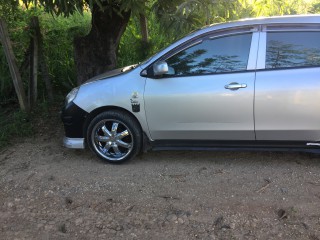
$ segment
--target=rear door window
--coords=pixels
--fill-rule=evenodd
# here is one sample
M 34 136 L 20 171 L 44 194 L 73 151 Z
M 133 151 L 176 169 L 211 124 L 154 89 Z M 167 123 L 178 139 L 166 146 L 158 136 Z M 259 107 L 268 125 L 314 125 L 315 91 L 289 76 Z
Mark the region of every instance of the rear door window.
M 268 32 L 267 35 L 266 63 L 266 69 L 288 68 L 301 67 L 316 66 L 320 66 L 320 32 Z

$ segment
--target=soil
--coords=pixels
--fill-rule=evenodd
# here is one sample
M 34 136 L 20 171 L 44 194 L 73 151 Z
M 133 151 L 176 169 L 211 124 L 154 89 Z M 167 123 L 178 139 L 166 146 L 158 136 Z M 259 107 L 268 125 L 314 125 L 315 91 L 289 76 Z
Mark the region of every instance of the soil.
M 62 147 L 63 128 L 57 116 L 49 123 L 40 123 L 34 138 L 16 139 L 15 143 L 0 152 L 0 239 L 300 239 L 320 240 L 320 157 L 301 153 L 238 152 L 173 151 L 163 152 L 148 152 L 125 164 L 115 165 L 105 163 L 88 150 L 73 150 Z

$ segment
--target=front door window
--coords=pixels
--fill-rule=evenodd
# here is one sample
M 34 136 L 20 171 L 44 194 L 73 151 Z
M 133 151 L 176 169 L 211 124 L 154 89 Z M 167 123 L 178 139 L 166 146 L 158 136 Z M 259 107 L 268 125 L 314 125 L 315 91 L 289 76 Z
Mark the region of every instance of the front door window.
M 166 75 L 176 76 L 199 75 L 242 71 L 246 70 L 248 61 L 252 34 L 250 33 L 246 33 L 248 34 L 234 35 L 205 40 L 200 43 L 182 51 L 167 59 L 166 61 L 170 68 L 170 72 Z

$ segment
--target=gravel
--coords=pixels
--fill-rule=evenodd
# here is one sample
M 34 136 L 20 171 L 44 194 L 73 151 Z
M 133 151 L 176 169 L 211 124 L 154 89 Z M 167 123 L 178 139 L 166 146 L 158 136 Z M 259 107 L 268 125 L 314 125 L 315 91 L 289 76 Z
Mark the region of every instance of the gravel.
M 315 240 L 320 239 L 320 157 L 301 153 L 239 152 L 173 151 L 163 152 L 148 152 L 127 163 L 120 165 L 107 164 L 87 150 L 72 150 L 63 148 L 61 141 L 63 134 L 62 126 L 55 124 L 41 126 L 33 138 L 17 139 L 14 144 L 0 152 L 0 239 L 306 239 Z

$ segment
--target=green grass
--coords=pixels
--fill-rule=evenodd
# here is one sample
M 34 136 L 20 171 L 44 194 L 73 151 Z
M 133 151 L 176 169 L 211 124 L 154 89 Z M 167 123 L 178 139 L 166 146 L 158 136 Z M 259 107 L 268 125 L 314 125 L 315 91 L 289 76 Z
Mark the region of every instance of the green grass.
M 27 137 L 32 137 L 42 133 L 46 131 L 50 130 L 56 126 L 61 123 L 59 115 L 59 111 L 61 107 L 62 99 L 60 99 L 53 102 L 49 103 L 45 101 L 38 103 L 30 113 L 22 112 L 24 111 L 18 110 L 18 105 L 7 105 L 3 107 L 0 106 L 0 150 L 12 144 L 17 143 L 23 139 Z
M 15 139 L 19 139 L 19 137 L 31 136 L 33 133 L 33 128 L 28 114 L 19 110 L 12 112 L 8 110 L 6 110 L 0 109 L 0 149 L 1 149 L 8 145 Z

